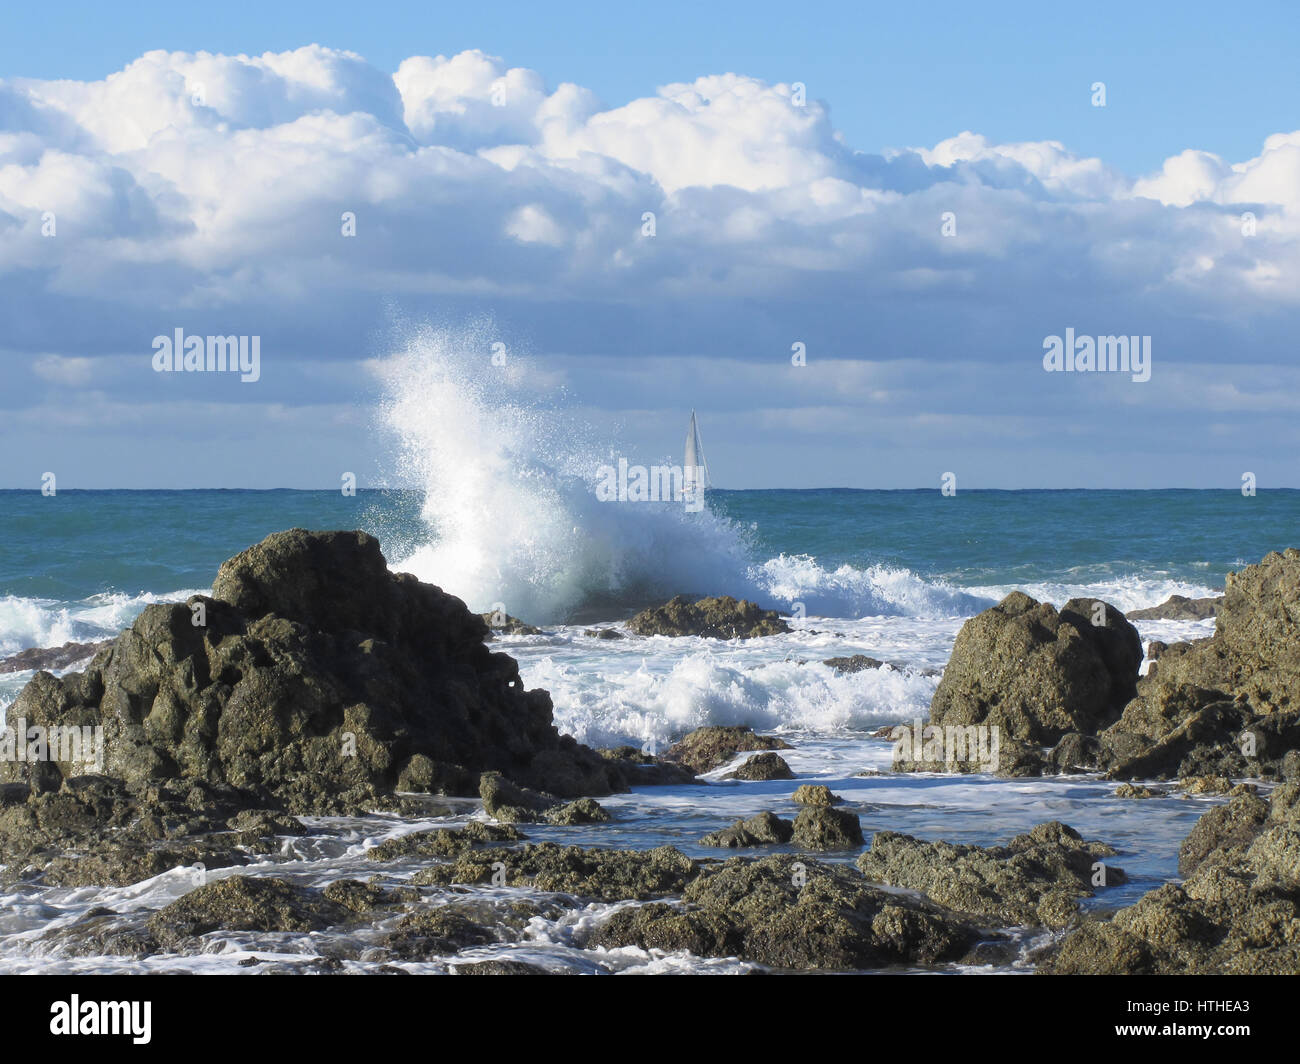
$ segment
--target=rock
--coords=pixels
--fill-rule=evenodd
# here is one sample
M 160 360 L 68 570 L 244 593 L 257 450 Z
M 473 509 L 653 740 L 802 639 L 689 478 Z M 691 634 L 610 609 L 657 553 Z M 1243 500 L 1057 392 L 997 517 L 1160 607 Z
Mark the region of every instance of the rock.
M 724 779 L 736 779 L 748 781 L 760 781 L 794 779 L 794 775 L 786 761 L 775 753 L 762 753 L 751 756 L 736 770 L 726 775 Z
M 855 848 L 863 845 L 864 841 L 858 816 L 846 811 L 818 805 L 803 805 L 797 814 L 793 824 L 793 841 L 800 847 L 810 850 L 838 850 Z
M 411 857 L 452 857 L 471 850 L 480 845 L 523 840 L 527 837 L 512 826 L 488 824 L 473 820 L 460 829 L 438 829 L 407 834 L 385 840 L 366 851 L 367 859 L 378 861 L 386 861 Z
M 608 640 L 619 640 L 625 638 L 624 634 L 613 628 L 593 628 L 584 630 L 584 635 L 597 639 Z
M 842 803 L 844 799 L 832 793 L 826 785 L 804 784 L 797 788 L 791 797 L 796 804 L 819 806 L 829 806 Z
M 1230 778 L 1222 776 L 1197 776 L 1180 780 L 1177 789 L 1189 795 L 1227 795 L 1233 788 L 1234 784 Z
M 130 782 L 187 779 L 232 786 L 250 807 L 278 806 L 296 814 L 356 813 L 376 809 L 398 783 L 437 783 L 442 765 L 459 767 L 441 778 L 477 783 L 477 773 L 496 769 L 519 784 L 564 797 L 599 795 L 626 787 L 619 766 L 556 731 L 546 691 L 525 691 L 514 659 L 483 646 L 488 627 L 459 600 L 408 575 L 390 573 L 376 540 L 361 532 L 312 532 L 296 529 L 275 534 L 220 566 L 211 599 L 196 595 L 189 604 L 151 605 L 81 674 L 36 673 L 8 712 L 32 725 L 104 726 L 107 774 Z M 0 778 L 7 782 L 31 779 L 30 764 L 0 762 Z M 47 788 L 76 773 L 70 764 L 49 764 Z
M 692 603 L 687 596 L 677 596 L 664 605 L 644 610 L 626 622 L 626 627 L 636 635 L 677 637 L 690 636 L 722 639 L 753 638 L 788 633 L 790 628 L 777 611 L 763 609 L 748 600 L 737 600 L 729 596 L 704 598 Z
M 788 743 L 776 737 L 756 735 L 750 727 L 706 726 L 693 731 L 666 752 L 665 759 L 683 764 L 696 775 L 708 772 L 731 760 L 737 753 L 750 751 L 791 749 Z
M 299 836 L 309 833 L 306 827 L 299 819 L 271 810 L 244 809 L 228 820 L 228 826 L 232 831 L 256 837 L 279 836 Z
M 498 959 L 483 961 L 457 963 L 451 967 L 454 975 L 533 975 L 572 974 L 567 971 L 555 974 L 543 967 L 525 962 Z
M 884 666 L 886 662 L 861 654 L 857 654 L 847 657 L 834 657 L 824 660 L 823 664 L 833 669 L 839 674 L 850 674 L 862 671 L 878 669 Z
M 493 882 L 493 876 L 500 872 L 506 885 L 532 887 L 539 891 L 558 892 L 609 901 L 638 900 L 680 893 L 698 871 L 698 863 L 668 845 L 647 851 L 584 849 L 575 846 L 561 847 L 551 843 L 530 843 L 518 849 L 491 848 L 463 854 L 450 864 L 432 865 L 415 874 L 412 884 L 442 886 Z
M 421 906 L 402 917 L 382 940 L 384 946 L 398 959 L 420 961 L 457 952 L 463 949 L 491 944 L 500 941 L 497 929 L 479 923 L 447 905 Z
M 684 908 L 658 903 L 617 909 L 592 935 L 587 945 L 609 948 L 634 947 L 670 951 L 688 950 L 698 956 L 733 957 L 782 970 L 854 970 L 904 964 L 931 964 L 960 958 L 981 936 L 968 923 L 928 903 L 885 892 L 868 884 L 849 869 L 785 855 L 752 860 L 733 858 L 720 865 L 702 868 L 683 894 Z
M 593 799 L 583 798 L 547 811 L 545 818 L 547 822 L 553 825 L 566 826 L 608 822 L 611 818 L 608 812 Z
M 0 674 L 12 673 L 33 670 L 55 670 L 64 669 L 79 662 L 93 657 L 100 651 L 112 644 L 112 639 L 89 643 L 67 642 L 60 647 L 52 648 L 31 648 L 0 660 Z
M 870 850 L 858 857 L 858 867 L 870 881 L 924 892 L 931 900 L 951 909 L 996 922 L 1000 926 L 1022 925 L 1058 928 L 1066 926 L 1076 915 L 1078 898 L 1092 896 L 1096 865 L 1116 852 L 1105 844 L 1084 842 L 1074 830 L 1058 822 L 1048 822 L 1012 839 L 1009 845 L 986 848 L 943 842 L 928 842 L 893 832 L 876 832 Z M 1105 864 L 1105 886 L 1113 886 L 1127 881 L 1121 868 Z
M 1300 850 L 1300 785 L 1287 783 L 1273 791 L 1266 816 L 1261 819 L 1259 800 L 1245 794 L 1203 816 L 1185 843 L 1179 865 L 1190 872 L 1180 885 L 1165 884 L 1106 920 L 1089 921 L 1067 936 L 1038 969 L 1045 974 L 1293 974 L 1300 969 L 1300 868 L 1296 855 Z
M 703 781 L 697 779 L 695 773 L 687 766 L 651 755 L 630 745 L 616 748 L 603 748 L 597 751 L 602 756 L 617 763 L 621 770 L 621 777 L 633 785 L 648 786 L 694 784 L 703 785 Z
M 214 931 L 304 932 L 322 929 L 346 921 L 350 912 L 345 907 L 327 899 L 319 892 L 276 878 L 232 876 L 195 889 L 158 911 L 149 921 L 149 930 L 165 949 L 178 951 L 187 945 L 187 940 Z
M 1129 620 L 1199 620 L 1215 616 L 1221 597 L 1213 597 L 1194 599 L 1175 594 L 1157 606 L 1131 611 L 1126 615 Z
M 546 634 L 543 630 L 528 624 L 508 614 L 493 612 L 489 612 L 479 615 L 491 632 L 498 632 L 509 635 L 523 635 L 530 636 Z M 488 639 L 492 638 L 489 632 Z
M 1114 793 L 1114 797 L 1128 799 L 1144 799 L 1164 796 L 1165 792 L 1147 787 L 1124 783 L 1117 787 Z
M 1015 591 L 992 608 L 967 621 L 958 634 L 950 660 L 931 702 L 931 724 L 945 726 L 983 725 L 1000 728 L 1003 745 L 1010 739 L 1032 744 L 1052 744 L 1070 732 L 1091 734 L 1116 719 L 1133 694 L 1143 654 L 1138 633 L 1116 608 L 1098 600 L 1072 599 L 1061 611 Z
M 516 786 L 498 773 L 484 773 L 480 781 L 480 794 L 487 814 L 502 823 L 530 823 L 543 822 L 559 825 L 574 825 L 604 822 L 610 819 L 608 813 L 593 799 L 586 798 L 566 804 L 551 796 Z
M 1300 594 L 1300 550 L 1269 554 L 1258 564 L 1229 575 L 1223 597 L 1218 601 L 1215 634 L 1211 638 L 1169 645 L 1137 685 L 1137 691 L 1120 718 L 1099 735 L 1103 754 L 1100 764 L 1113 778 L 1213 776 L 1241 777 L 1268 776 L 1285 778 L 1286 758 L 1300 747 Z
M 793 835 L 793 826 L 791 822 L 780 818 L 770 812 L 764 811 L 746 820 L 738 820 L 726 829 L 704 836 L 700 841 L 703 846 L 735 848 L 788 843 Z

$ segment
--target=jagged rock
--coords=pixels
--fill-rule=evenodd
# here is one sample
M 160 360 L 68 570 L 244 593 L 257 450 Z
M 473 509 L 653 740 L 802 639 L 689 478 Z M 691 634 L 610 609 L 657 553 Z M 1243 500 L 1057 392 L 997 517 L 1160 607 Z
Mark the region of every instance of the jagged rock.
M 842 803 L 844 799 L 832 793 L 826 785 L 804 784 L 797 788 L 791 797 L 794 802 L 802 805 L 829 806 Z
M 1215 616 L 1221 597 L 1213 597 L 1194 599 L 1175 594 L 1157 606 L 1130 611 L 1126 616 L 1130 620 L 1198 620 Z
M 613 628 L 584 629 L 584 635 L 594 638 L 604 640 L 619 640 L 625 638 L 624 634 Z
M 502 823 L 533 823 L 544 822 L 559 825 L 572 825 L 604 822 L 610 819 L 608 813 L 593 799 L 585 798 L 566 804 L 551 796 L 516 786 L 498 773 L 492 772 L 483 775 L 480 782 L 480 793 L 486 813 Z
M 1070 732 L 1090 734 L 1117 718 L 1134 691 L 1143 650 L 1137 633 L 1116 608 L 1098 600 L 1073 599 L 1060 610 L 1015 591 L 995 606 L 967 621 L 958 634 L 950 661 L 931 702 L 931 724 L 999 726 L 1003 742 L 1014 740 L 1032 744 L 1051 744 Z
M 870 850 L 858 857 L 858 867 L 870 881 L 924 892 L 930 899 L 953 910 L 993 920 L 1000 926 L 1021 925 L 1063 928 L 1076 916 L 1078 898 L 1092 895 L 1097 863 L 1105 865 L 1105 886 L 1113 886 L 1127 881 L 1122 869 L 1100 860 L 1116 853 L 1109 845 L 1084 842 L 1077 832 L 1060 822 L 1048 822 L 1012 839 L 1009 845 L 988 848 L 943 842 L 928 842 L 893 832 L 876 832 Z
M 459 600 L 406 574 L 390 574 L 376 539 L 359 532 L 312 532 L 296 529 L 275 534 L 220 566 L 212 598 L 196 596 L 186 605 L 152 605 L 83 672 L 58 678 L 41 671 L 27 684 L 8 713 L 33 725 L 104 726 L 107 774 L 131 781 L 183 778 L 230 785 L 245 795 L 247 805 L 283 805 L 291 813 L 363 812 L 377 807 L 379 796 L 418 776 L 432 782 L 438 765 L 503 772 L 516 782 L 564 797 L 605 794 L 625 787 L 619 766 L 555 731 L 547 692 L 524 690 L 515 661 L 482 645 L 488 627 Z M 28 764 L 2 762 L 0 779 L 27 779 Z M 55 763 L 47 788 L 74 773 L 75 766 Z
M 703 598 L 693 603 L 687 596 L 677 596 L 664 605 L 644 610 L 626 622 L 626 627 L 636 635 L 677 637 L 690 636 L 723 639 L 751 638 L 788 633 L 790 628 L 777 611 L 765 610 L 747 600 L 737 600 L 729 596 Z
M 1118 786 L 1114 793 L 1114 797 L 1128 799 L 1144 799 L 1164 796 L 1165 792 L 1153 788 L 1125 783 Z
M 926 902 L 910 899 L 872 887 L 848 869 L 786 855 L 750 860 L 735 857 L 717 866 L 702 868 L 683 894 L 684 908 L 659 903 L 618 909 L 593 933 L 588 944 L 608 948 L 633 947 L 671 951 L 687 950 L 701 956 L 731 956 L 779 969 L 812 970 L 852 970 L 958 959 L 981 937 L 969 923 Z
M 472 850 L 477 846 L 485 844 L 525 840 L 526 836 L 510 825 L 498 825 L 472 821 L 458 829 L 450 828 L 411 833 L 385 840 L 366 851 L 368 860 L 387 861 L 410 857 L 450 857 Z
M 555 973 L 543 967 L 525 962 L 497 959 L 483 961 L 458 963 L 452 966 L 452 972 L 456 975 L 482 976 L 497 975 L 533 975 L 572 974 L 567 971 Z
M 277 878 L 232 876 L 191 891 L 157 912 L 149 921 L 149 931 L 164 948 L 178 951 L 186 946 L 186 940 L 217 930 L 232 931 L 303 932 L 322 929 L 345 921 L 350 914 L 347 908 L 327 899 L 318 891 L 298 886 Z
M 812 850 L 836 850 L 856 848 L 863 845 L 864 841 L 858 816 L 847 811 L 819 805 L 804 805 L 800 809 L 793 823 L 793 841 L 802 848 Z
M 479 615 L 488 627 L 490 631 L 487 639 L 492 639 L 491 632 L 498 632 L 509 635 L 524 635 L 529 636 L 547 634 L 541 629 L 528 624 L 519 619 L 508 614 L 489 612 Z
M 767 810 L 745 820 L 737 820 L 729 827 L 705 836 L 700 841 L 703 846 L 730 848 L 739 848 L 763 845 L 783 844 L 790 841 L 793 834 L 793 826 L 791 822 L 780 818 Z
M 694 730 L 669 749 L 664 756 L 666 760 L 681 763 L 697 775 L 706 773 L 728 762 L 740 752 L 789 749 L 790 745 L 777 737 L 756 735 L 750 727 L 705 726 Z
M 844 657 L 834 657 L 824 660 L 823 664 L 833 669 L 839 674 L 850 674 L 862 671 L 878 669 L 886 665 L 882 660 L 860 654 Z
M 60 647 L 52 648 L 31 648 L 0 660 L 0 674 L 12 673 L 33 670 L 51 670 L 64 669 L 78 662 L 91 658 L 101 650 L 111 644 L 110 640 L 88 643 L 67 642 Z
M 597 751 L 603 757 L 616 762 L 622 771 L 622 778 L 633 785 L 650 786 L 692 784 L 704 785 L 704 781 L 698 780 L 695 773 L 687 766 L 652 755 L 632 746 L 623 746 L 616 748 L 603 748 Z
M 723 778 L 750 781 L 763 781 L 793 779 L 794 774 L 785 760 L 776 753 L 759 753 L 750 757 L 736 770 L 728 774 Z
M 542 891 L 559 892 L 610 901 L 640 899 L 680 893 L 697 871 L 699 864 L 672 847 L 664 846 L 648 851 L 634 851 L 561 847 L 551 843 L 530 843 L 518 849 L 492 848 L 463 853 L 452 863 L 429 866 L 416 874 L 412 881 L 416 885 L 478 884 L 492 882 L 494 874 L 501 873 L 506 886 L 529 886 Z
M 1260 818 L 1259 800 L 1247 794 L 1236 797 L 1231 804 L 1208 812 L 1185 843 L 1179 866 L 1190 870 L 1182 885 L 1166 884 L 1106 920 L 1088 921 L 1068 936 L 1038 970 L 1048 974 L 1293 974 L 1300 970 L 1300 845 L 1300 786 L 1291 782 L 1274 790 L 1266 817 Z

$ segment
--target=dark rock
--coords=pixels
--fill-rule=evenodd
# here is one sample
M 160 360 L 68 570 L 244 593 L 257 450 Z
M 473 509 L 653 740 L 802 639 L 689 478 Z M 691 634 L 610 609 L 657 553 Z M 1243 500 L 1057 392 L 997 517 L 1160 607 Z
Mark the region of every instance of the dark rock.
M 705 836 L 700 841 L 703 846 L 737 848 L 788 843 L 793 835 L 793 826 L 791 822 L 780 818 L 770 812 L 764 811 L 746 820 L 738 820 L 729 827 Z
M 961 957 L 980 937 L 968 923 L 929 904 L 873 888 L 847 868 L 781 855 L 750 861 L 735 857 L 720 865 L 702 868 L 684 893 L 685 909 L 660 903 L 619 909 L 593 933 L 589 944 L 609 948 L 635 946 L 642 949 L 687 950 L 700 956 L 733 956 L 781 970 L 852 970 L 904 964 L 932 964 Z
M 840 674 L 850 674 L 862 671 L 878 669 L 884 666 L 885 662 L 859 653 L 848 657 L 834 657 L 824 660 L 823 664 L 830 667 Z
M 365 852 L 368 860 L 387 861 L 410 857 L 450 857 L 472 850 L 478 845 L 522 840 L 527 837 L 511 826 L 487 824 L 473 820 L 460 829 L 439 829 L 412 833 L 385 840 Z
M 763 781 L 793 779 L 794 775 L 786 761 L 776 753 L 759 753 L 750 757 L 736 770 L 728 774 L 723 778 L 750 781 Z
M 484 961 L 455 963 L 451 968 L 454 975 L 533 975 L 568 974 L 568 972 L 560 973 L 552 973 L 547 969 L 540 966 L 524 962 L 507 960 L 488 960 Z
M 626 627 L 636 635 L 677 637 L 690 636 L 723 639 L 751 638 L 788 633 L 790 628 L 777 611 L 765 610 L 747 600 L 737 600 L 729 596 L 704 598 L 692 603 L 687 596 L 677 596 L 664 605 L 644 610 L 626 622 Z
M 509 635 L 525 635 L 529 636 L 546 634 L 543 630 L 528 624 L 513 616 L 502 613 L 489 612 L 479 615 L 491 631 Z M 488 640 L 492 638 L 489 633 Z
M 1175 594 L 1157 606 L 1130 611 L 1126 616 L 1130 620 L 1199 620 L 1215 616 L 1221 597 L 1214 597 L 1194 599 Z
M 1066 926 L 1076 915 L 1078 898 L 1091 896 L 1098 863 L 1103 865 L 1106 887 L 1126 882 L 1124 871 L 1101 860 L 1116 853 L 1105 844 L 1084 842 L 1074 830 L 1058 822 L 1048 822 L 1014 838 L 1009 845 L 988 848 L 943 842 L 927 842 L 892 832 L 876 832 L 870 850 L 858 857 L 858 867 L 870 881 L 924 892 L 931 900 L 951 909 L 994 921 L 1001 926 L 1021 925 L 1057 928 Z
M 613 628 L 596 628 L 584 630 L 584 635 L 594 638 L 605 640 L 614 640 L 625 639 L 624 634 Z
M 1124 783 L 1117 787 L 1114 793 L 1114 797 L 1128 799 L 1144 799 L 1164 796 L 1165 792 L 1147 787 Z
M 691 732 L 666 752 L 665 759 L 683 764 L 695 774 L 703 774 L 728 762 L 740 752 L 789 749 L 790 745 L 777 737 L 756 735 L 750 727 L 705 726 Z
M 1294 974 L 1300 967 L 1300 840 L 1300 785 L 1286 784 L 1273 791 L 1267 817 L 1260 820 L 1257 799 L 1245 794 L 1203 816 L 1184 846 L 1179 865 L 1191 871 L 1180 885 L 1166 884 L 1106 920 L 1089 921 L 1067 936 L 1038 970 L 1047 974 Z
M 863 845 L 864 841 L 858 816 L 847 811 L 819 805 L 804 805 L 800 809 L 793 823 L 793 841 L 800 847 L 810 850 L 838 850 L 855 848 Z
M 112 639 L 89 643 L 67 642 L 60 647 L 52 648 L 31 648 L 0 660 L 0 674 L 12 673 L 33 670 L 55 670 L 64 669 L 76 663 L 94 657 L 99 651 L 112 644 Z
M 177 951 L 186 945 L 186 940 L 214 931 L 305 932 L 324 929 L 348 919 L 349 909 L 325 898 L 320 892 L 275 878 L 232 876 L 191 891 L 157 912 L 149 921 L 149 930 L 164 948 Z
M 197 596 L 187 605 L 152 605 L 83 672 L 58 678 L 41 671 L 25 687 L 8 713 L 33 725 L 104 726 L 107 774 L 129 781 L 192 779 L 232 786 L 246 795 L 245 805 L 283 805 L 290 813 L 354 813 L 372 810 L 399 783 L 432 782 L 437 765 L 459 766 L 474 773 L 496 769 L 521 784 L 568 798 L 625 788 L 619 766 L 555 731 L 547 692 L 524 690 L 515 661 L 482 645 L 488 627 L 459 600 L 408 575 L 389 573 L 377 541 L 362 532 L 309 532 L 298 529 L 275 534 L 221 566 L 211 599 Z M 30 766 L 4 761 L 0 774 L 6 781 L 27 780 Z M 191 623 L 201 609 L 206 625 Z M 66 777 L 67 765 L 48 769 Z

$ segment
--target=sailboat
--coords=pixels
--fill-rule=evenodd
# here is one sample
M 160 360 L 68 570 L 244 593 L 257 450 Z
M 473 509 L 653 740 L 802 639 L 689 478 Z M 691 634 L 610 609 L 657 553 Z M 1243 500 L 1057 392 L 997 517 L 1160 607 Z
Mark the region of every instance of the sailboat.
M 704 490 L 711 486 L 707 461 L 705 457 L 695 411 L 692 409 L 685 445 L 683 468 L 683 498 L 688 502 L 702 501 Z

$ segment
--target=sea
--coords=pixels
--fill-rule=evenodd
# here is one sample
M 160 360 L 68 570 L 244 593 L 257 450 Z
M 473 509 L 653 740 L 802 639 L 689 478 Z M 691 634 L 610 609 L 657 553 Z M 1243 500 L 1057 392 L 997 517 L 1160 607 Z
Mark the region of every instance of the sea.
M 276 530 L 360 528 L 379 536 L 391 568 L 439 585 L 478 611 L 503 610 L 543 629 L 541 636 L 498 636 L 494 647 L 518 659 L 526 685 L 551 692 L 557 728 L 594 747 L 627 744 L 657 751 L 701 724 L 747 725 L 785 738 L 795 781 L 736 782 L 717 769 L 704 787 L 645 788 L 601 800 L 615 819 L 604 826 L 527 828 L 530 838 L 633 849 L 671 844 L 695 856 L 718 856 L 698 843 L 702 835 L 763 809 L 792 816 L 791 792 L 800 782 L 824 782 L 857 812 L 864 828 L 989 846 L 1053 818 L 1116 847 L 1130 882 L 1101 892 L 1087 904 L 1112 909 L 1177 876 L 1177 848 L 1195 820 L 1221 798 L 1172 796 L 1140 801 L 1114 798 L 1114 784 L 1092 776 L 1028 779 L 888 772 L 893 747 L 872 734 L 885 725 L 923 718 L 962 622 L 1016 589 L 1058 605 L 1077 595 L 1104 599 L 1125 611 L 1158 604 L 1174 593 L 1198 598 L 1220 592 L 1228 573 L 1297 541 L 1300 491 L 1033 491 L 711 490 L 698 513 L 672 502 L 596 502 L 582 484 L 501 466 L 463 470 L 446 497 L 436 487 L 356 491 L 10 491 L 0 493 L 0 654 L 113 637 L 147 605 L 209 590 L 221 561 Z M 196 956 L 143 958 L 69 956 L 41 936 L 98 905 L 124 911 L 158 908 L 194 886 L 190 870 L 178 869 L 129 888 L 0 890 L 0 972 L 192 970 L 237 972 L 248 955 L 288 962 L 332 947 L 358 972 L 377 966 L 365 942 L 322 944 L 318 937 L 216 931 Z M 418 866 L 375 865 L 364 852 L 387 837 L 483 817 L 471 800 L 452 816 L 412 822 L 386 816 L 312 819 L 317 834 L 290 839 L 252 870 L 317 884 L 380 872 L 399 883 Z M 692 638 L 593 639 L 590 628 L 618 627 L 634 610 L 677 594 L 745 596 L 793 617 L 791 634 L 731 642 Z M 558 969 L 623 972 L 739 971 L 744 962 L 627 950 L 591 951 L 574 944 L 611 906 L 593 905 L 530 924 L 523 941 L 478 948 L 474 957 L 508 957 Z M 1201 638 L 1214 631 L 1210 621 L 1136 621 L 1144 641 Z M 862 653 L 891 664 L 841 676 L 823 660 Z M 0 675 L 0 708 L 9 705 L 31 674 Z M 448 959 L 402 965 L 414 972 L 447 970 Z M 1044 934 L 1022 931 L 1026 953 Z M 1031 971 L 1026 959 L 998 970 Z

